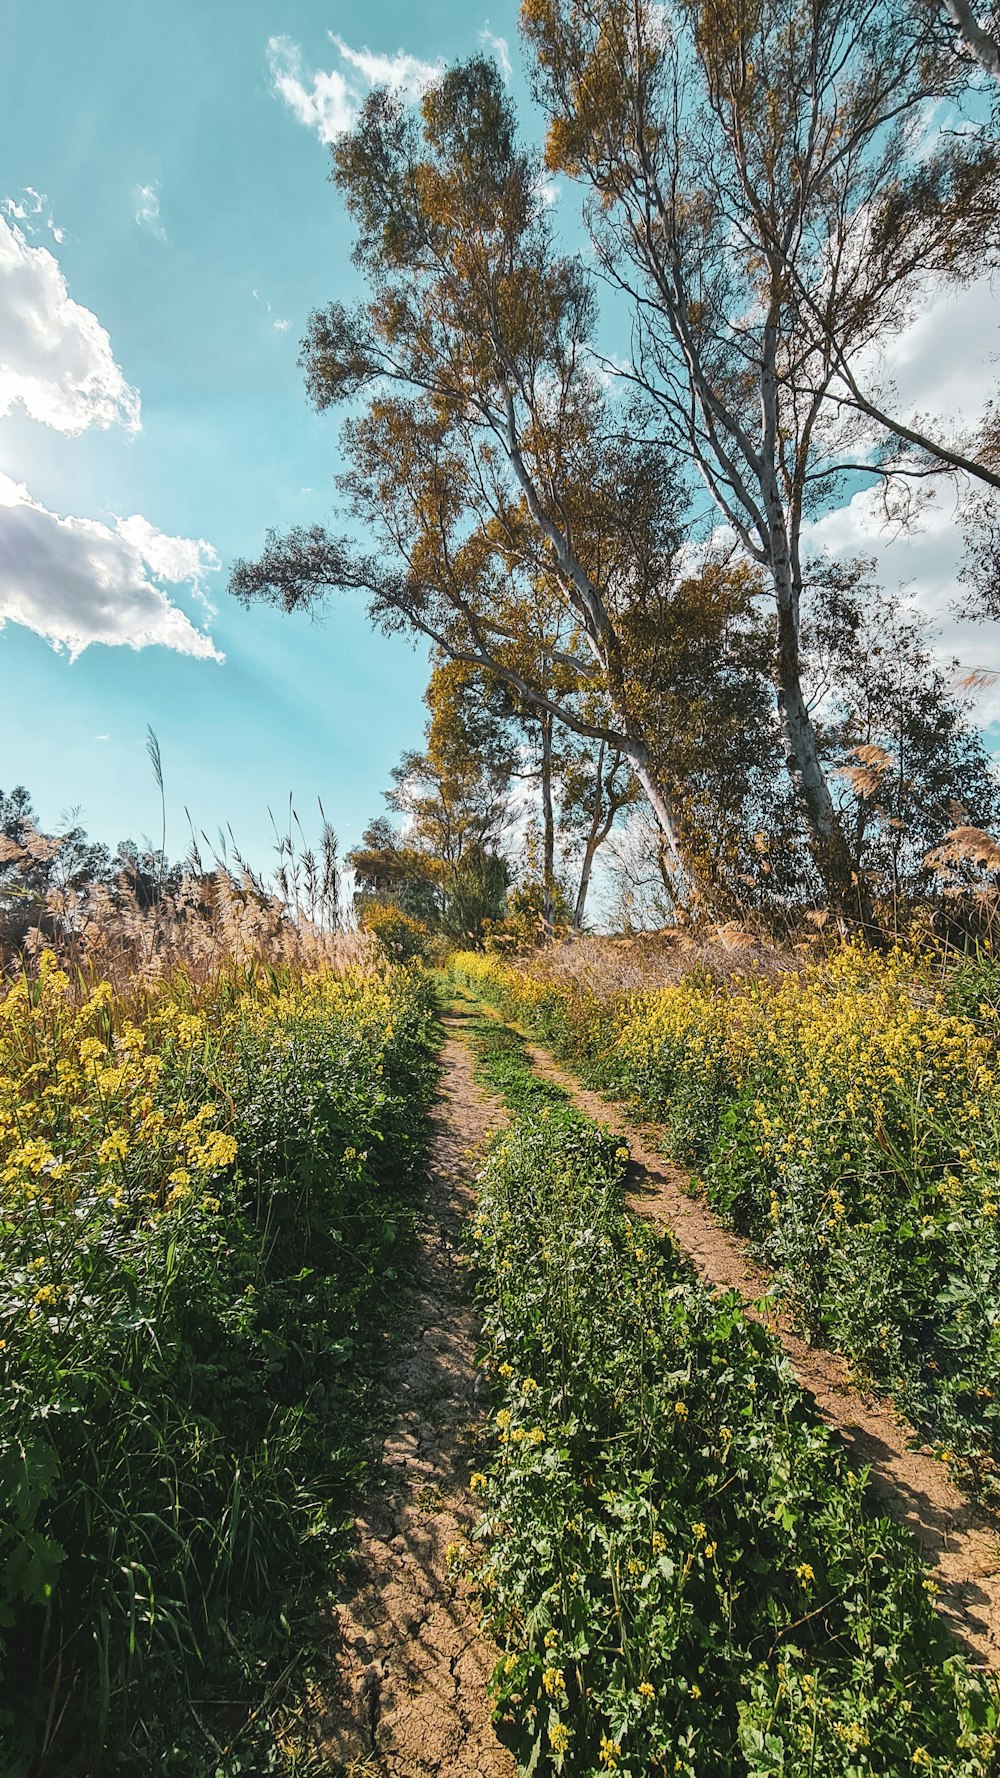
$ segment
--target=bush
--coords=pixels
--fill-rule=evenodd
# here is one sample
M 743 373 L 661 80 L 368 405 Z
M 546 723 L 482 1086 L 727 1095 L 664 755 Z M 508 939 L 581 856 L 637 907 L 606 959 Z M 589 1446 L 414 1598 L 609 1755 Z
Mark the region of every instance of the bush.
M 374 939 L 378 948 L 391 962 L 403 963 L 428 957 L 433 944 L 433 936 L 429 927 L 394 904 L 372 902 L 363 908 L 360 917 L 362 929 Z

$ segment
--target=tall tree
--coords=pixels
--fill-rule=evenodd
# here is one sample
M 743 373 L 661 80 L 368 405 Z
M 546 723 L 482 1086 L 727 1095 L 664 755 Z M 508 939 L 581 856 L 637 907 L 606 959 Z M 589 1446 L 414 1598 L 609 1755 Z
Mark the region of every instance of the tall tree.
M 425 694 L 429 715 L 424 752 L 407 751 L 392 772 L 392 786 L 385 796 L 390 808 L 403 816 L 410 841 L 448 865 L 457 865 L 471 845 L 494 852 L 501 848 L 511 812 L 511 779 L 517 756 L 517 741 L 510 731 L 511 711 L 480 672 L 461 662 L 446 659 L 435 662 Z
M 1000 40 L 995 13 L 985 14 L 981 18 L 969 0 L 942 0 L 945 12 L 961 43 L 980 66 L 996 80 L 1000 82 Z
M 668 847 L 677 854 L 677 804 L 684 788 L 656 775 L 651 738 L 634 707 L 623 633 L 635 608 L 665 599 L 674 574 L 682 499 L 672 462 L 663 450 L 612 425 L 589 349 L 595 301 L 580 259 L 556 252 L 535 158 L 516 139 L 512 108 L 494 64 L 477 59 L 449 71 L 424 98 L 420 120 L 385 91 L 370 96 L 355 130 L 334 148 L 334 178 L 358 227 L 357 260 L 368 282 L 370 299 L 356 311 L 335 303 L 312 317 L 303 350 L 308 390 L 318 410 L 365 396 L 365 409 L 343 427 L 349 469 L 340 482 L 356 519 L 381 548 L 372 556 L 318 527 L 268 539 L 259 561 L 235 565 L 231 589 L 245 601 L 262 597 L 294 610 L 338 588 L 364 588 L 376 624 L 416 631 L 457 661 L 483 668 L 535 709 L 626 756 L 649 798 Z
M 517 740 L 511 730 L 511 710 L 497 687 L 464 664 L 441 658 L 434 665 L 425 695 L 429 712 L 424 751 L 408 750 L 393 770 L 385 801 L 404 822 L 400 831 L 384 816 L 372 822 L 347 861 L 355 871 L 360 906 L 369 900 L 394 902 L 406 913 L 451 936 L 477 939 L 484 920 L 501 918 L 508 875 L 503 849 L 512 814 L 512 775 L 517 762 Z
M 599 850 L 609 838 L 619 817 L 635 805 L 640 791 L 626 760 L 602 741 L 596 744 L 581 743 L 564 753 L 561 763 L 560 829 L 569 850 L 578 852 L 578 878 L 572 918 L 573 930 L 582 931 L 595 861 Z
M 997 201 L 997 149 L 975 133 L 926 133 L 934 100 L 953 94 L 965 77 L 919 11 L 903 0 L 758 0 L 676 0 L 666 7 L 643 0 L 523 0 L 522 25 L 536 58 L 538 93 L 549 113 L 548 165 L 590 184 L 590 229 L 603 270 L 633 301 L 632 381 L 656 403 L 667 442 L 691 456 L 720 518 L 769 579 L 777 618 L 774 681 L 784 756 L 828 891 L 844 910 L 858 905 L 850 849 L 822 760 L 802 675 L 803 528 L 809 513 L 834 496 L 849 472 L 892 483 L 942 464 L 991 477 L 991 471 L 894 420 L 866 385 L 862 365 L 890 329 L 900 325 L 929 274 L 957 276 L 979 269 Z M 873 425 L 881 436 L 882 450 L 870 450 Z

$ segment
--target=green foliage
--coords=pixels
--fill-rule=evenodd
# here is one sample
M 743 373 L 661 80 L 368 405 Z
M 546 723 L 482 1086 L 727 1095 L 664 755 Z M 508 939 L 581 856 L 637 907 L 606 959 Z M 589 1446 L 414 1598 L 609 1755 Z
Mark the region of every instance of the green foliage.
M 300 1619 L 317 1575 L 339 1561 L 369 1456 L 382 1336 L 412 1221 L 415 1168 L 436 1073 L 433 1005 L 425 978 L 401 970 L 307 991 L 228 993 L 223 982 L 197 1019 L 169 1005 L 170 1020 L 198 1028 L 194 1051 L 165 1036 L 139 1134 L 116 1168 L 123 1183 L 109 1196 L 81 1148 L 61 1189 L 16 1202 L 10 1169 L 0 1233 L 0 1319 L 8 1336 L 0 1355 L 0 1641 L 6 1645 L 0 1708 L 0 1767 L 6 1773 L 176 1772 L 201 1773 L 207 1738 L 179 1701 L 250 1694 L 251 1703 L 221 1719 L 232 1759 L 209 1762 L 212 1774 L 282 1769 L 263 1708 L 278 1673 L 291 1671 L 287 1612 Z M 154 1184 L 156 1121 L 180 1098 L 192 1129 L 202 1109 L 228 1108 L 227 1147 L 207 1195 L 179 1182 L 159 1207 L 127 1180 Z M 50 1066 L 62 1071 L 71 1053 L 53 1027 Z M 123 1069 L 109 1050 L 108 1092 Z
M 612 1136 L 565 1105 L 530 1103 L 495 1144 L 481 1178 L 477 1233 L 481 1305 L 498 1404 L 487 1471 L 472 1478 L 482 1504 L 476 1572 L 490 1622 L 504 1649 L 495 1674 L 497 1726 L 527 1772 L 593 1778 L 602 1771 L 683 1773 L 689 1778 L 800 1778 L 822 1771 L 845 1778 L 917 1771 L 985 1778 L 997 1765 L 998 1700 L 989 1682 L 973 1678 L 950 1651 L 907 1535 L 866 1508 L 863 1477 L 848 1472 L 834 1440 L 808 1408 L 773 1337 L 741 1316 L 736 1301 L 706 1292 L 672 1248 L 623 1211 L 621 1181 L 626 1152 Z M 517 1054 L 516 1041 L 486 1039 L 486 1068 L 497 1085 L 496 1058 Z M 525 1082 L 515 1071 L 513 1102 L 525 1106 Z
M 570 925 L 573 910 L 561 885 L 557 882 L 551 884 L 549 890 L 552 906 L 551 922 L 546 919 L 546 887 L 539 881 L 529 881 L 521 884 L 509 892 L 503 917 L 489 922 L 486 929 L 485 946 L 486 951 L 526 951 L 551 941 L 553 929 L 565 931 Z
M 589 991 L 541 982 L 488 958 L 459 958 L 457 972 L 581 1068 L 590 1080 L 632 1100 L 661 1126 L 668 1151 L 700 1172 L 713 1207 L 759 1246 L 794 1313 L 891 1392 L 970 1487 L 995 1496 L 1000 1485 L 1000 1082 L 996 1053 L 996 965 L 988 951 L 961 963 L 942 990 L 914 959 L 845 947 L 800 972 L 716 981 L 692 975 L 671 989 L 599 1002 Z

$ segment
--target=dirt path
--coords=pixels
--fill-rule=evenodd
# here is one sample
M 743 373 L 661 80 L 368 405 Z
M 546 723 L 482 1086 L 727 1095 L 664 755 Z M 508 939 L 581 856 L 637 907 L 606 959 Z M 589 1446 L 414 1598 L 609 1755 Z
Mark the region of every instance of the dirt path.
M 708 1285 L 736 1291 L 746 1303 L 748 1315 L 765 1322 L 780 1339 L 800 1383 L 814 1399 L 819 1415 L 842 1438 L 855 1465 L 868 1465 L 881 1509 L 908 1527 L 932 1565 L 942 1615 L 975 1664 L 1000 1671 L 1000 1523 L 994 1516 L 976 1509 L 949 1482 L 942 1464 L 919 1446 L 919 1436 L 884 1400 L 861 1392 L 851 1382 L 845 1361 L 827 1350 L 810 1346 L 780 1313 L 761 1314 L 752 1304 L 767 1294 L 772 1281 L 753 1261 L 747 1244 L 718 1224 L 702 1199 L 689 1196 L 687 1176 L 649 1146 L 635 1127 L 624 1120 L 620 1106 L 582 1087 L 537 1046 L 528 1045 L 536 1071 L 561 1085 L 583 1111 L 623 1132 L 632 1152 L 629 1189 L 634 1208 L 671 1233 Z
M 325 1706 L 318 1737 L 323 1754 L 358 1778 L 511 1778 L 516 1763 L 496 1741 L 489 1719 L 487 1685 L 497 1652 L 479 1633 L 471 1605 L 448 1574 L 447 1550 L 467 1532 L 473 1516 L 466 1483 L 471 1466 L 468 1427 L 476 1417 L 475 1320 L 467 1299 L 461 1230 L 473 1199 L 469 1179 L 472 1154 L 503 1120 L 502 1108 L 474 1083 L 469 1050 L 449 1035 L 442 1054 L 443 1078 L 432 1120 L 427 1192 L 419 1239 L 419 1281 L 395 1336 L 397 1358 L 388 1382 L 401 1411 L 383 1446 L 383 1472 L 357 1524 L 358 1549 L 336 1610 L 336 1681 L 323 1689 Z

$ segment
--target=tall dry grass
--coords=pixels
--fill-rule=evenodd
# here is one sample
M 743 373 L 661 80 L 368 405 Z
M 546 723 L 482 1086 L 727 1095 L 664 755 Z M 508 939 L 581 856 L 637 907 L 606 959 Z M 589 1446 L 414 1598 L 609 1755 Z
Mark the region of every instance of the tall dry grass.
M 801 968 L 804 957 L 814 946 L 768 939 L 736 925 L 699 929 L 666 929 L 653 933 L 636 933 L 617 936 L 585 936 L 534 950 L 524 957 L 508 956 L 506 962 L 525 969 L 534 979 L 557 986 L 574 987 L 604 1003 L 623 995 L 673 986 L 694 974 L 719 983 L 750 973 L 776 975 Z
M 84 992 L 100 981 L 110 983 L 118 997 L 182 973 L 193 990 L 206 987 L 222 969 L 264 967 L 298 975 L 323 969 L 339 973 L 361 961 L 370 946 L 364 935 L 347 927 L 340 910 L 335 837 L 325 824 L 320 850 L 294 846 L 292 834 L 277 837 L 278 866 L 270 884 L 237 854 L 233 865 L 218 858 L 206 869 L 195 845 L 184 871 L 123 871 L 113 878 L 74 877 L 66 840 L 43 835 L 28 822 L 16 839 L 0 833 L 0 981 L 36 973 L 40 957 L 51 951 Z
M 184 874 L 175 890 L 165 892 L 147 907 L 128 883 L 88 885 L 84 890 L 62 889 L 47 892 L 41 919 L 27 933 L 18 966 L 31 971 L 42 951 L 54 949 L 63 966 L 78 974 L 84 983 L 109 982 L 118 994 L 183 972 L 194 988 L 208 984 L 223 967 L 266 966 L 298 974 L 323 969 L 339 972 L 363 960 L 368 941 L 359 932 L 322 928 L 303 915 L 292 916 L 277 895 L 268 892 L 245 870 L 238 879 L 223 869 L 201 875 Z

